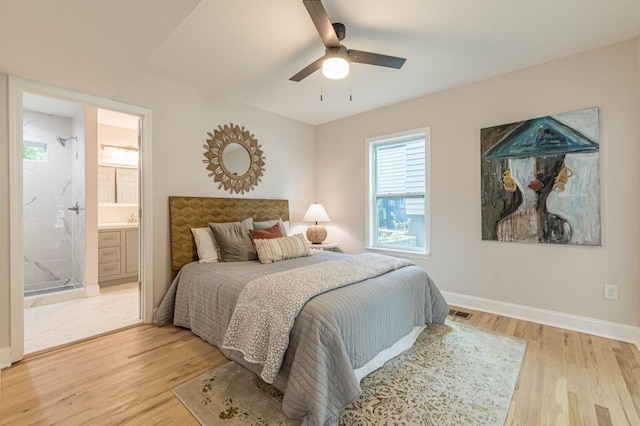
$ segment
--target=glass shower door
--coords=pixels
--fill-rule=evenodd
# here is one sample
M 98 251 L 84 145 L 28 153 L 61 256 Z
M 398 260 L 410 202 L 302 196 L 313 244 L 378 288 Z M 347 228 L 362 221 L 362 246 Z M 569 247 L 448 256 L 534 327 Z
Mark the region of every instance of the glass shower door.
M 56 301 L 60 301 L 60 292 L 78 293 L 77 295 L 69 294 L 69 298 L 82 297 L 84 289 L 85 248 L 85 162 L 83 109 L 81 105 L 25 93 L 24 100 L 23 123 L 23 206 L 24 232 L 24 284 L 25 306 L 47 303 L 46 299 L 57 293 Z

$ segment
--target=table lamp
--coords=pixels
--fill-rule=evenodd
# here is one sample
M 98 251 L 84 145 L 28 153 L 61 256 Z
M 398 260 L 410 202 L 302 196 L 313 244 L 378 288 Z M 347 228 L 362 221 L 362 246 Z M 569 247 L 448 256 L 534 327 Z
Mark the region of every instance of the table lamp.
M 308 222 L 315 222 L 315 224 L 309 227 L 306 232 L 306 236 L 309 241 L 314 244 L 320 244 L 327 238 L 327 232 L 325 228 L 317 223 L 320 222 L 329 222 L 330 219 L 322 204 L 317 203 L 311 204 L 303 218 L 303 221 Z

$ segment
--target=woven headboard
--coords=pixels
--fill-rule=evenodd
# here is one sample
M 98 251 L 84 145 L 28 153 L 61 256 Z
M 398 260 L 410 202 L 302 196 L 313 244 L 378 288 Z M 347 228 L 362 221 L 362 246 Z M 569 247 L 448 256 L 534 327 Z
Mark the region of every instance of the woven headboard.
M 256 221 L 270 220 L 280 217 L 284 221 L 289 220 L 288 200 L 251 199 L 239 198 L 220 198 L 169 196 L 170 220 L 171 259 L 172 276 L 176 275 L 180 268 L 189 262 L 197 260 L 197 252 L 191 228 L 198 228 L 207 227 L 210 222 L 229 222 L 240 221 L 250 216 Z

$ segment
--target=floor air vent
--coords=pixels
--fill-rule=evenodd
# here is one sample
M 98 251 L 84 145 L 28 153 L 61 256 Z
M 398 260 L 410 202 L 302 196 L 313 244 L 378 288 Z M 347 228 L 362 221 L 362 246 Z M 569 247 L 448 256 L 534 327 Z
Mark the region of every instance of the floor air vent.
M 470 318 L 472 314 L 468 312 L 452 310 L 449 311 L 449 315 L 450 315 L 458 317 L 465 319 L 469 319 Z

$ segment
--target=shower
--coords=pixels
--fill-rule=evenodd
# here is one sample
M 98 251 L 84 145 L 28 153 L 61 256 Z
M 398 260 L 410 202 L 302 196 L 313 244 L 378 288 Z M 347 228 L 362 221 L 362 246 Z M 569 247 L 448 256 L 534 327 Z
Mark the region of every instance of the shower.
M 84 116 L 71 117 L 28 110 L 23 110 L 23 123 L 31 123 L 23 126 L 23 141 L 43 141 L 38 144 L 44 152 L 43 161 L 35 166 L 23 167 L 23 197 L 30 202 L 24 204 L 23 236 L 25 243 L 23 247 L 24 269 L 24 296 L 29 306 L 44 305 L 86 296 L 86 290 L 84 274 L 85 268 L 84 252 L 85 248 L 85 179 Z
M 78 140 L 78 137 L 76 136 L 69 137 L 65 138 L 59 137 L 61 136 L 56 136 L 56 140 L 60 143 L 61 146 L 66 147 L 66 142 L 72 139 L 76 141 Z

